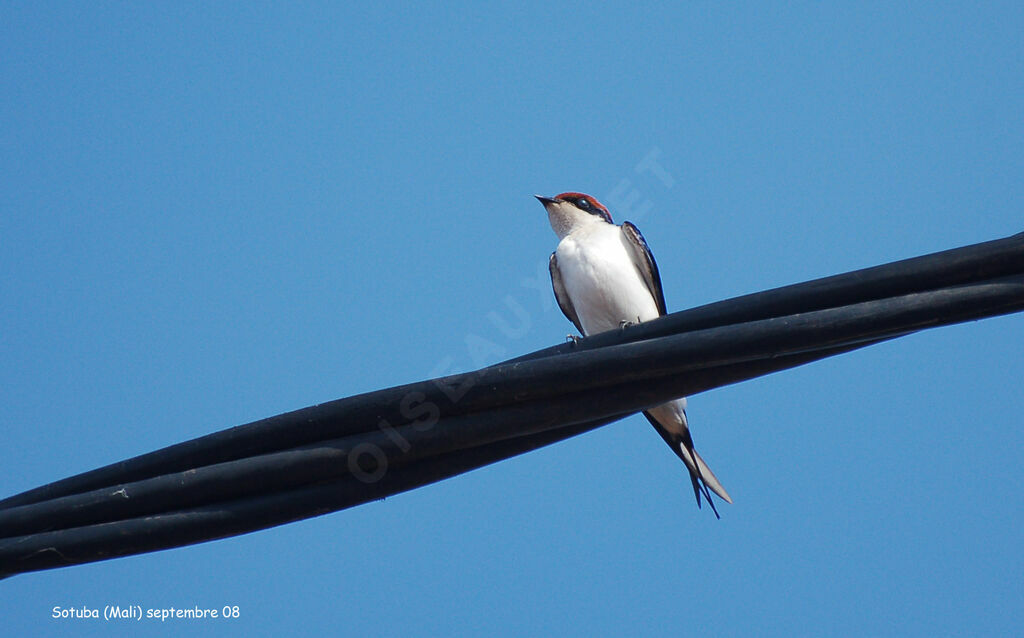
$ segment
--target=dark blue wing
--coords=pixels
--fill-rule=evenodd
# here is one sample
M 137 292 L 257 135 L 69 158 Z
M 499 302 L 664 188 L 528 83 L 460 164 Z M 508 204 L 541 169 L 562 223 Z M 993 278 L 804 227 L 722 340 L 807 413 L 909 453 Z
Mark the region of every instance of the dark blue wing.
M 648 288 L 655 300 L 660 315 L 667 314 L 666 305 L 662 285 L 658 268 L 651 252 L 644 238 L 638 229 L 631 222 L 625 221 L 621 227 L 627 241 L 627 246 L 631 249 L 633 260 Z
M 556 254 L 552 253 L 549 260 L 549 271 L 556 300 L 563 313 L 575 326 L 581 335 L 585 335 L 583 328 L 569 296 L 565 288 L 558 266 Z

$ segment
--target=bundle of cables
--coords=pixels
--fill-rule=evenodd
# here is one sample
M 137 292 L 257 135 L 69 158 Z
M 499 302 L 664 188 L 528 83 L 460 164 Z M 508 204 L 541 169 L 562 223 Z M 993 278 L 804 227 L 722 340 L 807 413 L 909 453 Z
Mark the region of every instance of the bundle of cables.
M 1024 310 L 1024 235 L 1005 238 L 726 300 L 553 347 L 473 372 L 419 382 L 336 400 L 224 430 L 45 485 L 0 501 L 0 577 L 154 551 L 241 534 L 335 511 L 422 486 L 574 436 L 664 401 L 775 372 L 925 329 Z

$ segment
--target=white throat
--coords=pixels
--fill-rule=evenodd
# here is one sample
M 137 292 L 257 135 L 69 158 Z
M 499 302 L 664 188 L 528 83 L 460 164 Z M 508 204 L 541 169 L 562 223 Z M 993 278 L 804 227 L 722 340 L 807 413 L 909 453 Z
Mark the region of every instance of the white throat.
M 567 202 L 554 202 L 546 206 L 549 218 L 550 225 L 560 240 L 564 238 L 575 230 L 593 224 L 606 224 L 605 220 L 596 215 L 590 214 Z

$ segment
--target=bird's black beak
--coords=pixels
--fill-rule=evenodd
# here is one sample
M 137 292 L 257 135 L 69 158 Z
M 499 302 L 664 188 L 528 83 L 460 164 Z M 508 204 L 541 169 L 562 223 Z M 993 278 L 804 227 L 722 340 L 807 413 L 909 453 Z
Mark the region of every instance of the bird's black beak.
M 559 200 L 552 198 L 547 197 L 538 195 L 535 195 L 535 198 L 539 200 L 545 207 L 550 204 L 557 203 Z

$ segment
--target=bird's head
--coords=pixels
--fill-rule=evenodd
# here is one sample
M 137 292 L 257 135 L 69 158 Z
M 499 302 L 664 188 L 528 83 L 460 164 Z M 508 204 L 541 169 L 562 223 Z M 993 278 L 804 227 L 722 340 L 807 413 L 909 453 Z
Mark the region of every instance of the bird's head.
M 582 224 L 595 222 L 613 224 L 612 218 L 607 208 L 590 195 L 576 192 L 566 192 L 551 198 L 539 195 L 535 196 L 547 210 L 552 227 L 559 238 L 563 238 L 574 228 Z

